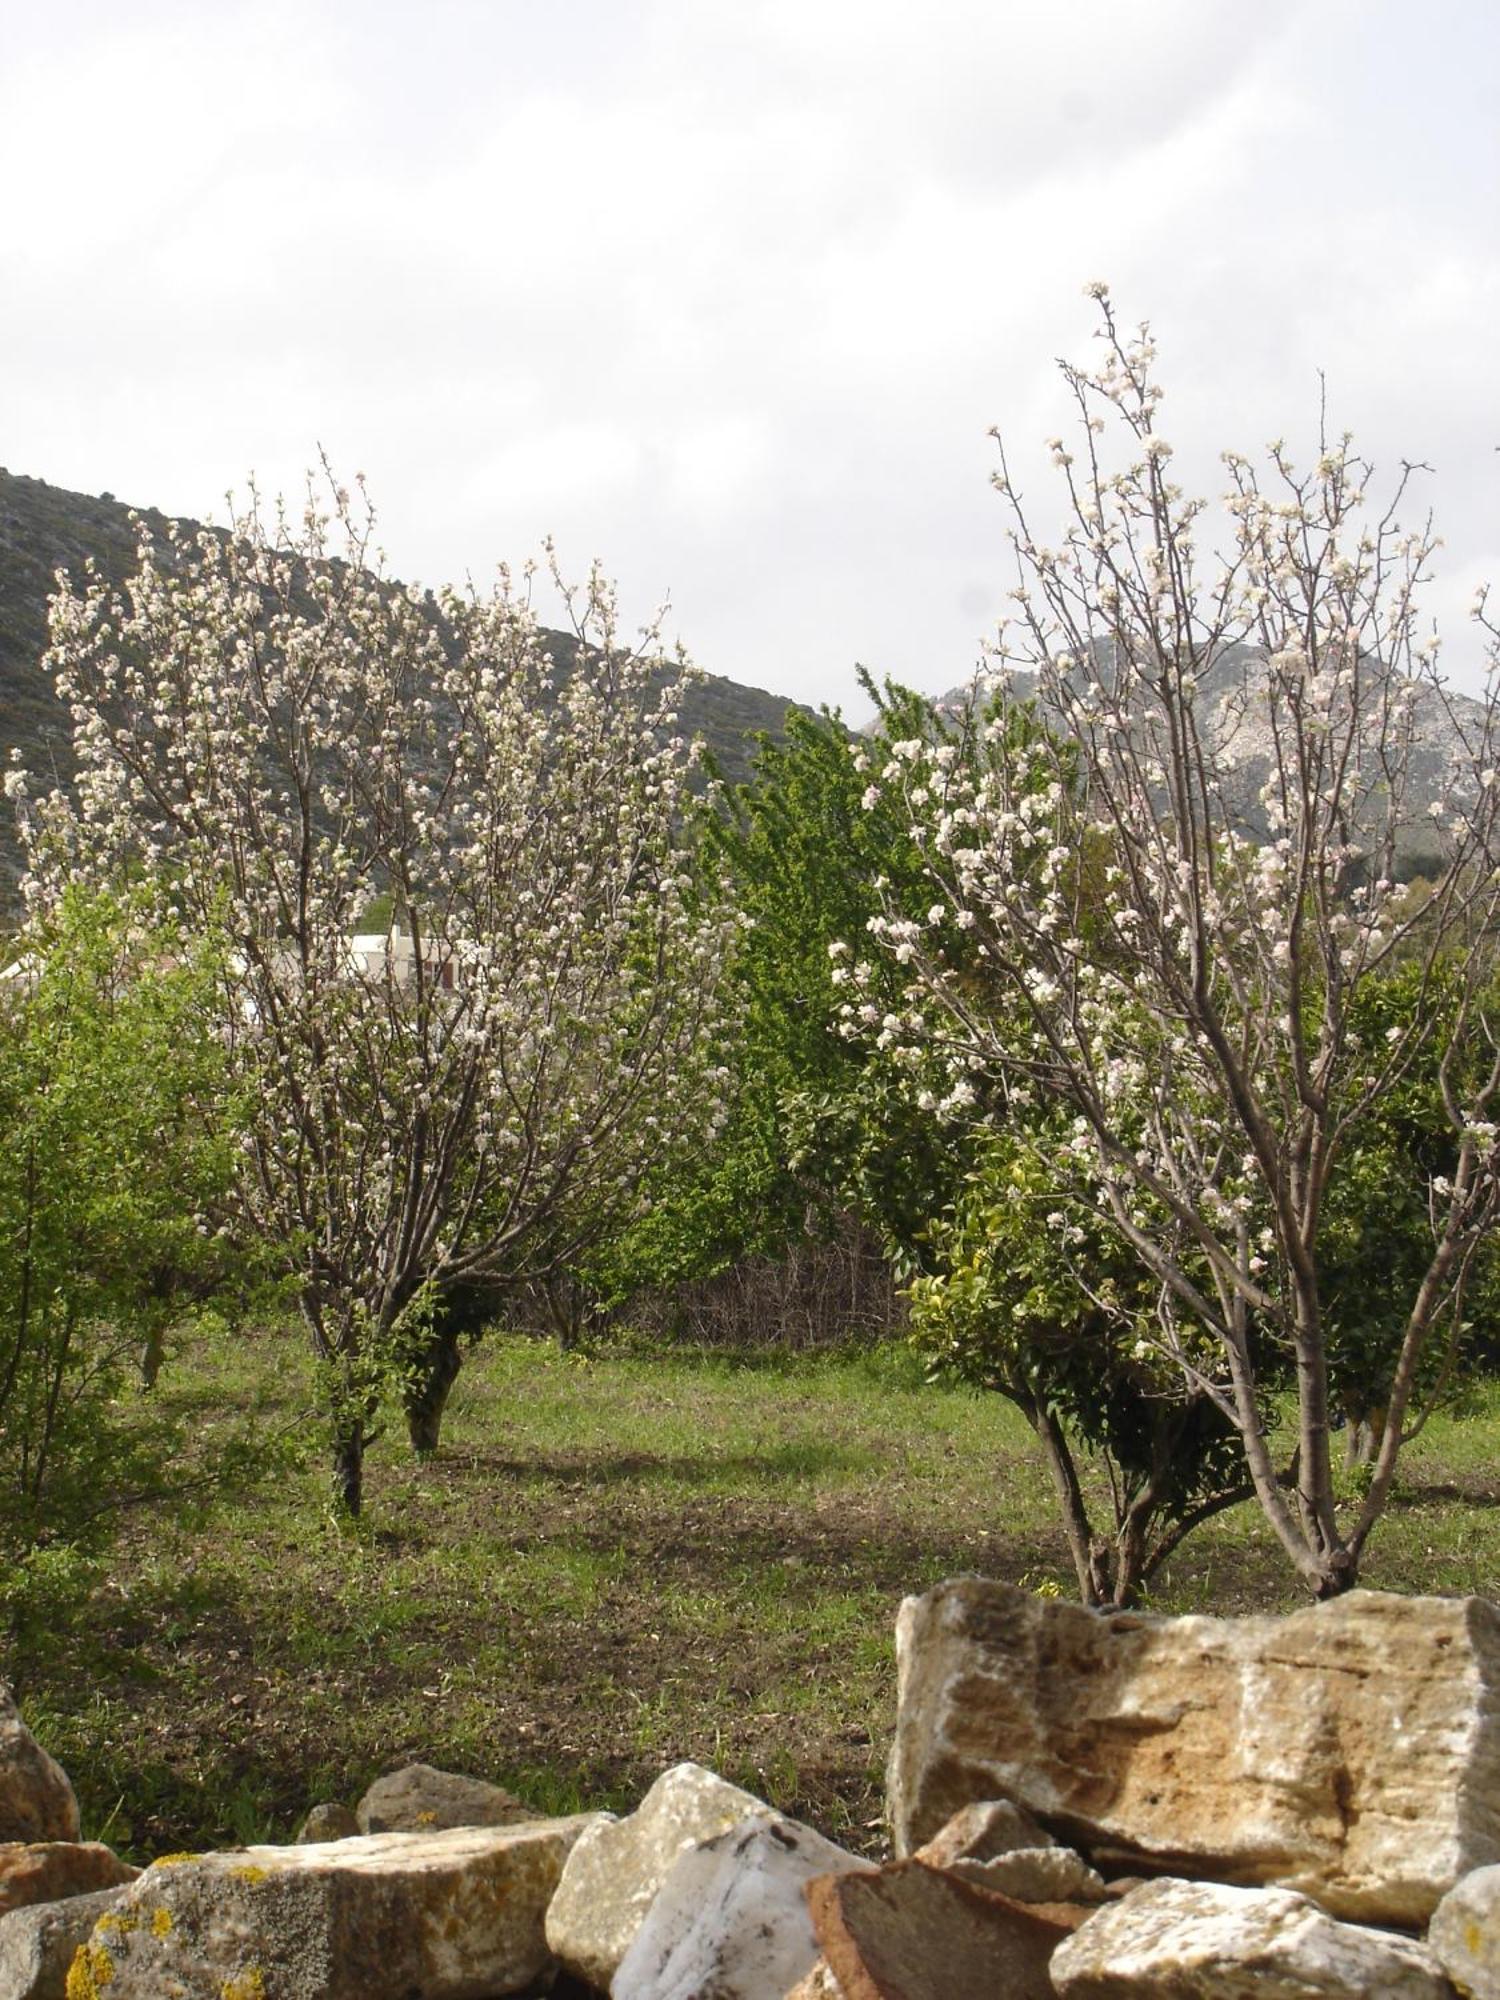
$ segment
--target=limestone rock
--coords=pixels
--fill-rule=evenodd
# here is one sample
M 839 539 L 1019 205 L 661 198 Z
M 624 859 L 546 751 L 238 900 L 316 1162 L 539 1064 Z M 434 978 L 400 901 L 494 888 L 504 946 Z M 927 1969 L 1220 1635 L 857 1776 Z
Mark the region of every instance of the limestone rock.
M 1026 1811 L 1009 1799 L 978 1801 L 963 1807 L 951 1817 L 934 1837 L 918 1849 L 915 1857 L 937 1867 L 950 1866 L 961 1860 L 983 1862 L 1017 1849 L 1035 1849 L 1053 1844 L 1053 1837 Z
M 0 1842 L 77 1841 L 80 1831 L 78 1807 L 72 1786 L 62 1768 L 44 1751 L 23 1722 L 7 1687 L 0 1683 Z
M 322 2000 L 485 2000 L 522 1991 L 552 1965 L 544 1938 L 544 1915 L 569 1848 L 589 1821 L 583 1816 L 514 1826 L 384 1834 L 290 1847 L 259 1847 L 158 1861 L 100 1919 L 70 1973 L 72 2000 Z
M 1051 1962 L 1052 1985 L 1063 2000 L 1320 2000 L 1454 2000 L 1436 1956 L 1423 1945 L 1392 1933 L 1335 1921 L 1297 1892 L 1170 1880 L 1147 1883 L 1095 1914 L 1057 1951 Z
M 1467 1874 L 1439 1905 L 1431 1920 L 1427 1942 L 1460 1992 L 1471 2000 L 1500 2000 L 1500 1866 L 1489 1866 Z
M 823 1878 L 810 1884 L 806 1893 L 817 1939 L 845 2000 L 952 2000 L 955 1995 L 1004 1995 L 1006 2000 L 1053 2000 L 1048 1967 L 1056 1948 L 1072 1933 L 1076 1919 L 1057 1911 L 1038 1911 L 918 1860 L 908 1860 L 872 1872 Z
M 1056 1903 L 1091 1903 L 1103 1901 L 1109 1892 L 1103 1878 L 1072 1849 L 1056 1845 L 1043 1848 L 1016 1849 L 982 1862 L 962 1858 L 951 1864 L 952 1872 L 975 1884 L 1027 1904 Z
M 492 1826 L 525 1823 L 538 1817 L 530 1807 L 503 1788 L 474 1777 L 445 1772 L 418 1762 L 377 1778 L 355 1808 L 356 1830 L 362 1834 L 443 1830 L 467 1826 Z
M 1500 1857 L 1500 1610 L 1483 1600 L 1413 1599 L 1362 1591 L 1283 1617 L 1228 1619 L 1097 1613 L 973 1578 L 951 1581 L 903 1604 L 898 1620 L 898 1724 L 889 1773 L 889 1810 L 899 1856 L 929 1840 L 964 1804 L 1008 1796 L 1100 1860 L 1137 1861 L 1237 1883 L 1274 1883 L 1306 1891 L 1335 1914 L 1419 1926 L 1459 1876 Z
M 0 1915 L 21 1908 L 122 1886 L 134 1880 L 140 1871 L 118 1858 L 106 1844 L 55 1841 L 38 1843 L 0 1843 Z
M 653 1783 L 635 1812 L 619 1821 L 603 1816 L 575 1842 L 547 1917 L 547 1940 L 552 1951 L 568 1969 L 595 1986 L 606 1990 L 660 1888 L 684 1849 L 772 1811 L 764 1802 L 697 1764 L 686 1761 L 669 1769 Z
M 339 1840 L 359 1835 L 361 1830 L 355 1813 L 345 1805 L 334 1802 L 318 1803 L 310 1809 L 296 1836 L 296 1844 L 311 1844 Z
M 76 1952 L 89 1936 L 98 1919 L 119 1899 L 120 1889 L 106 1890 L 26 1907 L 0 1917 L 0 2000 L 66 2000 L 66 1977 Z
M 757 2000 L 786 1993 L 810 1972 L 819 1953 L 802 1888 L 814 1877 L 851 1870 L 870 1870 L 871 1864 L 840 1849 L 797 1821 L 764 1812 L 711 1839 L 689 1847 L 678 1857 L 619 1964 L 609 1989 L 614 2000 Z

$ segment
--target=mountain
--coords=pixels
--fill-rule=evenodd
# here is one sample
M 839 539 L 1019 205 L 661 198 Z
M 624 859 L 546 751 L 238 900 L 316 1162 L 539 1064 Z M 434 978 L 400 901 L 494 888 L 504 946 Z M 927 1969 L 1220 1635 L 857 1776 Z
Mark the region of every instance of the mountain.
M 1202 740 L 1215 751 L 1227 801 L 1242 829 L 1261 839 L 1268 831 L 1260 795 L 1275 766 L 1275 737 L 1269 701 L 1266 655 L 1257 645 L 1228 645 L 1201 677 L 1193 706 Z M 1407 806 L 1396 846 L 1402 879 L 1440 866 L 1426 811 L 1435 802 L 1448 803 L 1463 796 L 1466 771 L 1471 797 L 1473 762 L 1467 746 L 1482 740 L 1485 704 L 1454 690 L 1413 682 Z M 1366 767 L 1347 796 L 1354 805 L 1362 787 L 1371 787 L 1372 823 L 1380 823 L 1378 770 Z M 956 716 L 972 703 L 973 685 L 952 689 L 935 702 L 940 711 Z M 1036 698 L 1037 675 L 1017 670 L 1010 675 L 1010 690 L 1023 700 Z M 1101 654 L 1090 667 L 1077 670 L 1109 682 L 1108 657 Z M 1372 660 L 1365 669 L 1372 687 L 1379 674 Z M 1043 708 L 1057 722 L 1060 710 L 1044 700 Z
M 92 557 L 112 583 L 122 584 L 135 569 L 136 538 L 129 507 L 109 494 L 87 496 L 0 468 L 0 762 L 16 747 L 39 782 L 68 774 L 72 767 L 70 724 L 40 663 L 45 648 L 47 603 L 59 567 L 81 576 L 86 559 Z M 747 779 L 757 733 L 781 738 L 792 701 L 709 673 L 687 692 L 679 710 L 686 733 L 702 735 L 726 779 Z M 19 868 L 15 840 L 7 816 L 0 810 L 0 906 L 7 902 Z M 137 510 L 158 536 L 165 534 L 166 517 L 153 508 Z M 550 635 L 559 658 L 570 657 L 574 642 L 565 634 Z

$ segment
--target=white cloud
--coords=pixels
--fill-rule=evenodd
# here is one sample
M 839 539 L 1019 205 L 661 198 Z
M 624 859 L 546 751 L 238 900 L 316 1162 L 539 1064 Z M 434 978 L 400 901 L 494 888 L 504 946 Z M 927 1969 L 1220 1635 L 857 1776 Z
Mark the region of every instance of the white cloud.
M 597 549 L 644 612 L 670 586 L 685 640 L 706 666 L 806 696 L 852 699 L 856 657 L 938 688 L 963 676 L 1006 586 L 986 427 L 1002 422 L 1040 496 L 1039 439 L 1064 416 L 1050 360 L 1088 339 L 1084 279 L 1109 276 L 1126 313 L 1150 313 L 1163 343 L 1172 433 L 1189 473 L 1211 479 L 1220 445 L 1312 436 L 1322 366 L 1333 409 L 1381 460 L 1431 458 L 1456 608 L 1497 563 L 1492 338 L 1500 296 L 1500 160 L 1487 103 L 1500 25 L 1487 0 L 1454 0 L 1421 28 L 1399 0 L 1245 7 L 1236 0 L 1071 0 L 1067 7 L 942 0 L 919 15 L 896 0 L 748 0 L 732 9 L 661 0 L 625 7 L 560 0 L 546 9 L 437 0 L 419 18 L 393 2 L 201 7 L 165 1 L 124 14 L 91 3 L 37 11 L 21 25 L 0 84 L 0 173 L 43 194 L 0 215 L 0 415 L 7 463 L 62 482 L 201 513 L 253 466 L 266 484 L 292 484 L 319 444 L 369 473 L 393 564 L 431 581 L 523 556 L 550 530 L 577 567 Z

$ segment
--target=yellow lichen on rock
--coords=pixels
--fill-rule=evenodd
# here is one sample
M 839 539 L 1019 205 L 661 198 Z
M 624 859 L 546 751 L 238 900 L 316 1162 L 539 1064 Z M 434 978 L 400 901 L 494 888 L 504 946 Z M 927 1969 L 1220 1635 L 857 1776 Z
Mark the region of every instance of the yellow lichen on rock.
M 101 2000 L 104 1991 L 114 1979 L 115 1965 L 106 1947 L 89 1941 L 78 1948 L 67 1975 L 65 1988 L 66 2000 Z
M 299 2000 L 317 1993 L 329 2000 L 370 2000 L 376 1995 L 529 1991 L 549 1966 L 543 1919 L 567 1850 L 584 1819 L 379 1835 L 349 1842 L 286 1848 L 258 1845 L 180 1858 L 193 1863 L 165 1876 L 146 1870 L 94 1929 L 66 1988 L 66 2000 L 188 2000 Z
M 267 1990 L 262 1970 L 257 1966 L 251 1965 L 232 1977 L 223 1984 L 220 1991 L 220 2000 L 267 2000 Z

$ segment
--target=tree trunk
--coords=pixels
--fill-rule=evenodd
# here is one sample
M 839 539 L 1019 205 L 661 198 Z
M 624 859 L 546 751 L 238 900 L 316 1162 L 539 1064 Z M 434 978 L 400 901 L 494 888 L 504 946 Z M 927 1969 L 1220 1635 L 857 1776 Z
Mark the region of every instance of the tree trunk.
M 166 1333 L 165 1323 L 153 1323 L 147 1330 L 140 1351 L 139 1362 L 142 1390 L 147 1392 L 155 1390 L 165 1355 Z
M 566 1274 L 547 1278 L 543 1282 L 543 1293 L 548 1315 L 557 1338 L 560 1351 L 569 1353 L 580 1346 L 585 1328 L 591 1316 L 590 1303 L 583 1289 Z
M 1042 1404 L 1032 1399 L 1012 1396 L 1032 1426 L 1041 1446 L 1058 1495 L 1082 1602 L 1089 1607 L 1114 1606 L 1119 1603 L 1116 1581 L 1111 1575 L 1108 1543 L 1092 1532 L 1082 1488 L 1060 1423 Z
M 1133 1606 L 1137 1601 L 1144 1583 L 1148 1564 L 1148 1537 L 1155 1518 L 1155 1506 L 1148 1501 L 1142 1506 L 1129 1508 L 1117 1525 L 1114 1546 L 1112 1608 L 1121 1609 Z
M 448 1398 L 461 1369 L 462 1358 L 458 1334 L 436 1328 L 414 1361 L 403 1392 L 403 1403 L 412 1450 L 422 1457 L 432 1456 L 439 1450 L 442 1420 Z
M 366 1443 L 363 1422 L 354 1420 L 339 1429 L 334 1438 L 332 1476 L 334 1507 L 352 1519 L 357 1519 L 362 1512 L 363 1484 L 363 1460 Z
M 1356 1587 L 1358 1580 L 1358 1556 L 1347 1548 L 1340 1546 L 1326 1552 L 1323 1557 L 1321 1572 L 1314 1582 L 1313 1593 L 1315 1600 L 1321 1602 L 1335 1598 Z
M 1347 1422 L 1345 1447 L 1346 1467 L 1352 1469 L 1358 1466 L 1373 1466 L 1384 1432 L 1385 1410 L 1382 1406 L 1362 1413 L 1357 1416 L 1351 1413 Z

